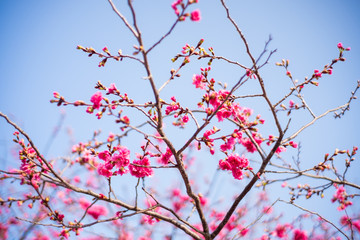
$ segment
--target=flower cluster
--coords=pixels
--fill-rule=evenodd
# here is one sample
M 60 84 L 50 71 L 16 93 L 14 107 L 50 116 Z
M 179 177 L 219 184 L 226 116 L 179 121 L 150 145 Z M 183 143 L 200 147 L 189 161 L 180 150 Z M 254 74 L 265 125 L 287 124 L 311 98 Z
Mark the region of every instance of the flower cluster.
M 97 220 L 100 216 L 105 216 L 109 213 L 108 212 L 107 208 L 101 205 L 92 205 L 90 208 L 91 203 L 87 200 L 84 198 L 80 198 L 79 200 L 79 204 L 82 209 L 85 210 L 87 209 L 87 214 L 88 214 L 93 217 L 93 218 Z
M 332 200 L 330 201 L 334 202 L 338 201 L 340 205 L 339 205 L 337 209 L 340 210 L 338 211 L 345 210 L 348 206 L 352 205 L 352 202 L 348 200 L 348 196 L 349 197 L 346 192 L 344 187 L 342 186 L 338 187 L 336 184 L 335 187 L 337 189 L 335 195 L 334 193 Z
M 154 172 L 153 173 L 153 169 L 150 167 L 150 160 L 146 157 L 144 157 L 138 154 L 137 156 L 138 160 L 134 160 L 132 164 L 129 167 L 129 168 L 131 175 L 136 177 L 141 178 L 149 176 L 152 176 Z
M 171 160 L 172 155 L 173 155 L 170 149 L 168 148 L 167 148 L 165 153 L 161 155 L 161 156 L 158 160 L 158 162 L 163 163 L 161 164 L 167 165 Z
M 171 5 L 172 8 L 177 16 L 179 16 L 180 21 L 184 21 L 186 18 L 186 17 L 190 16 L 190 19 L 193 21 L 200 21 L 201 19 L 200 11 L 197 9 L 193 11 L 189 14 L 190 13 L 182 13 L 182 16 L 179 9 L 178 8 L 179 5 L 183 10 L 189 5 L 194 3 L 198 3 L 198 0 L 188 0 L 188 4 L 185 6 L 183 2 L 183 0 L 175 0 Z
M 125 168 L 128 167 L 130 163 L 130 152 L 126 147 L 122 146 L 117 146 L 113 149 L 118 153 L 110 153 L 110 152 L 106 150 L 98 154 L 99 159 L 103 160 L 104 162 L 105 163 L 100 163 L 97 167 L 98 174 L 108 177 L 119 174 L 122 175 L 128 172 L 128 169 Z M 115 166 L 118 170 L 114 171 L 112 170 Z
M 236 154 L 230 154 L 225 160 L 221 160 L 219 161 L 219 165 L 220 169 L 224 170 L 228 170 L 231 171 L 234 178 L 239 180 L 243 179 L 243 174 L 242 170 L 245 169 L 249 169 L 249 163 L 248 159 L 243 156 L 241 157 Z

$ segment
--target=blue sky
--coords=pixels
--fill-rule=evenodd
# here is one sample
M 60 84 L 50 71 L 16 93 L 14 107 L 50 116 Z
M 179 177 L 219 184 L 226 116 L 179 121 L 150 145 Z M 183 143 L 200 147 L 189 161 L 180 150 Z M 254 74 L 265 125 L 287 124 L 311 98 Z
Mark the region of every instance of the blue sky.
M 40 149 L 44 149 L 60 116 L 61 109 L 66 112 L 65 122 L 47 155 L 53 157 L 68 153 L 70 142 L 66 129 L 72 128 L 74 141 L 84 141 L 92 136 L 92 131 L 101 128 L 105 133 L 119 131 L 112 119 L 104 119 L 100 121 L 85 113 L 85 109 L 69 107 L 60 109 L 49 102 L 55 90 L 70 100 L 88 100 L 95 91 L 94 86 L 99 80 L 107 86 L 114 82 L 122 92 L 126 92 L 138 102 L 144 102 L 152 99 L 148 82 L 142 79 L 145 73 L 136 62 L 130 61 L 117 62 L 109 61 L 104 69 L 97 67 L 99 59 L 95 57 L 89 58 L 83 52 L 76 50 L 76 46 L 93 47 L 99 51 L 106 45 L 112 53 L 120 49 L 130 55 L 136 42 L 105 0 L 51 1 L 40 0 L 34 1 L 0 1 L 0 83 L 0 110 L 20 125 L 29 134 Z M 346 62 L 334 65 L 334 74 L 321 79 L 319 87 L 310 87 L 304 94 L 315 113 L 319 114 L 330 108 L 346 103 L 359 78 L 360 50 L 359 1 L 287 1 L 283 0 L 267 1 L 227 1 L 233 17 L 243 31 L 255 56 L 260 53 L 270 34 L 273 38 L 268 50 L 278 49 L 262 73 L 271 98 L 275 100 L 289 89 L 289 82 L 283 70 L 273 64 L 284 58 L 290 60 L 290 70 L 295 78 L 301 80 L 313 73 L 314 69 L 320 69 L 339 54 L 336 46 L 339 41 L 352 49 L 346 53 Z M 179 66 L 170 61 L 186 43 L 194 45 L 203 37 L 205 47 L 212 46 L 216 54 L 250 65 L 243 44 L 231 25 L 225 18 L 225 12 L 217 0 L 201 0 L 195 7 L 201 10 L 202 20 L 197 23 L 187 21 L 180 23 L 174 33 L 149 55 L 157 87 L 167 80 L 170 69 Z M 312 166 L 320 162 L 324 154 L 336 148 L 349 149 L 355 145 L 360 146 L 359 128 L 360 106 L 356 100 L 343 118 L 335 120 L 330 116 L 318 122 L 297 139 L 302 145 L 302 158 L 306 166 Z M 170 27 L 175 17 L 170 5 L 172 1 L 134 1 L 146 47 L 158 40 Z M 194 58 L 191 65 L 181 73 L 182 77 L 164 89 L 162 98 L 168 99 L 174 94 L 179 101 L 194 107 L 197 100 L 191 101 L 189 96 L 201 96 L 201 92 L 194 89 L 191 84 L 192 75 L 199 72 L 199 67 L 205 67 L 205 62 L 197 63 Z M 237 81 L 243 72 L 219 62 L 214 62 L 212 75 L 217 80 L 231 84 Z M 0 134 L 1 168 L 13 165 L 4 161 L 11 159 L 9 152 L 13 129 L 0 120 Z M 308 114 L 301 112 L 294 115 L 290 130 L 294 130 L 310 119 Z M 270 115 L 264 109 L 264 104 L 256 101 L 244 101 L 247 105 L 266 117 Z M 114 1 L 126 17 L 130 16 L 127 7 L 119 1 Z M 248 88 L 238 90 L 240 95 L 257 91 L 251 83 Z M 267 134 L 274 133 L 270 120 L 268 124 L 262 130 Z M 181 146 L 181 139 L 175 134 L 174 139 L 177 146 Z M 350 175 L 355 182 L 360 182 L 359 176 Z

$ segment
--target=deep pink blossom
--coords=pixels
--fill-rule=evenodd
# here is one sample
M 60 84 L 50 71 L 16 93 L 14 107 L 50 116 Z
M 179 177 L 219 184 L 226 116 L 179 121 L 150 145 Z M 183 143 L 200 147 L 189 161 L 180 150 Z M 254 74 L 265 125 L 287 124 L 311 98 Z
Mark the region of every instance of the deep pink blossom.
M 192 79 L 193 81 L 193 86 L 194 84 L 196 88 L 205 89 L 206 85 L 206 81 L 204 81 L 204 77 L 203 75 L 195 74 Z
M 246 148 L 248 152 L 253 153 L 257 150 L 255 146 L 250 139 L 251 138 L 244 138 L 240 140 L 241 144 Z M 253 138 L 258 145 L 260 146 L 262 142 L 262 138 L 253 133 Z
M 137 164 L 135 165 L 130 165 L 129 168 L 131 175 L 136 176 L 134 177 L 142 178 L 148 176 L 152 176 L 153 174 L 153 169 L 149 167 L 140 167 L 143 166 L 150 166 L 150 161 L 147 157 L 143 157 L 142 159 L 133 161 L 133 164 Z M 142 165 L 140 166 L 135 166 L 137 165 Z
M 282 152 L 285 152 L 286 150 L 286 148 L 282 146 L 280 146 L 276 149 L 276 153 L 279 154 Z
M 108 214 L 108 211 L 106 207 L 99 205 L 94 205 L 89 208 L 87 213 L 95 219 L 97 219 L 101 216 L 103 215 L 104 216 Z
M 93 104 L 93 109 L 99 109 L 101 105 L 100 103 L 103 98 L 102 95 L 103 94 L 99 91 L 97 92 L 92 96 L 90 100 Z
M 316 79 L 317 77 L 317 79 L 321 77 L 322 77 L 322 72 L 320 72 L 320 71 L 316 69 L 315 71 L 314 69 L 314 75 Z
M 332 202 L 338 201 L 340 205 L 339 205 L 337 209 L 340 211 L 345 209 L 349 206 L 352 205 L 352 202 L 348 200 L 348 196 L 346 192 L 344 187 L 343 186 L 337 187 L 335 184 L 335 186 L 337 189 L 336 193 L 333 195 Z
M 126 167 L 130 164 L 130 152 L 126 147 L 122 146 L 117 146 L 116 148 L 118 152 L 118 154 L 113 154 L 112 158 L 111 156 L 111 161 L 120 169 Z
M 109 94 L 112 94 L 117 92 L 117 89 L 115 83 L 111 83 L 109 88 L 107 89 Z
M 197 9 L 195 10 L 192 12 L 191 11 L 190 19 L 193 21 L 200 21 L 201 19 L 200 10 Z
M 298 146 L 298 144 L 292 141 L 290 141 L 289 144 L 291 146 L 294 148 L 297 148 Z
M 287 224 L 282 225 L 278 224 L 275 230 L 275 233 L 277 237 L 282 238 L 287 238 L 287 236 L 286 232 L 289 227 L 289 225 Z
M 111 177 L 113 175 L 112 170 L 112 165 L 108 163 L 104 164 L 100 163 L 98 166 L 97 170 L 98 174 L 99 174 L 106 177 Z
M 189 118 L 187 114 L 186 114 L 182 117 L 182 121 L 185 123 L 187 123 L 189 120 Z
M 169 163 L 170 159 L 172 156 L 173 155 L 170 149 L 168 148 L 167 148 L 165 153 L 161 155 L 160 159 L 159 157 L 159 162 L 165 165 L 167 165 Z
M 108 161 L 111 155 L 110 155 L 109 151 L 105 150 L 105 151 L 99 153 L 98 156 L 99 158 L 105 161 Z
M 302 231 L 298 229 L 295 229 L 294 232 L 293 240 L 306 240 L 308 239 L 307 235 L 305 231 Z
M 221 160 L 219 161 L 219 165 L 220 169 L 225 170 L 229 170 L 231 171 L 234 178 L 240 180 L 244 177 L 243 176 L 242 170 L 249 167 L 249 163 L 248 159 L 243 156 L 241 157 L 236 154 L 230 154 L 225 160 Z

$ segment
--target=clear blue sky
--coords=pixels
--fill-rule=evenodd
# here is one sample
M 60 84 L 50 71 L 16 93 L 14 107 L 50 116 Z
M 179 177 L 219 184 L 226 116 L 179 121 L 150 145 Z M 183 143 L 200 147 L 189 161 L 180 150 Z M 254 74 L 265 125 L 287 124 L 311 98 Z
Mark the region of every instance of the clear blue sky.
M 89 100 L 91 95 L 95 92 L 94 85 L 99 80 L 107 86 L 114 81 L 122 93 L 126 92 L 139 103 L 154 99 L 145 97 L 152 93 L 147 82 L 141 78 L 146 74 L 134 61 L 115 62 L 110 60 L 104 68 L 97 68 L 100 59 L 96 57 L 89 58 L 82 52 L 75 49 L 78 44 L 87 47 L 91 46 L 100 51 L 106 45 L 112 53 L 121 48 L 125 54 L 132 54 L 132 46 L 136 42 L 105 0 L 51 1 L 40 0 L 34 1 L 0 1 L 0 110 L 20 125 L 29 134 L 40 149 L 44 149 L 60 116 L 60 109 L 55 105 L 49 103 L 53 92 L 57 91 L 70 100 Z M 263 71 L 263 77 L 273 100 L 278 99 L 289 87 L 287 79 L 282 69 L 275 67 L 274 63 L 284 58 L 290 60 L 290 70 L 295 78 L 301 80 L 312 74 L 314 69 L 320 69 L 338 55 L 336 46 L 339 41 L 352 49 L 346 55 L 347 62 L 336 64 L 333 75 L 321 79 L 319 88 L 313 87 L 303 93 L 317 115 L 329 108 L 338 106 L 346 102 L 360 77 L 359 71 L 360 61 L 360 4 L 357 0 L 347 1 L 287 1 L 283 0 L 265 1 L 237 1 L 233 0 L 228 2 L 232 15 L 244 33 L 255 55 L 262 51 L 264 43 L 270 34 L 274 37 L 269 49 L 278 49 L 271 59 L 270 63 Z M 249 65 L 249 61 L 245 54 L 243 44 L 226 18 L 219 0 L 201 0 L 195 7 L 201 10 L 202 18 L 201 22 L 195 23 L 188 21 L 181 23 L 172 35 L 158 48 L 152 52 L 150 59 L 156 84 L 160 86 L 168 78 L 170 69 L 178 67 L 169 60 L 187 43 L 195 45 L 201 37 L 205 39 L 204 46 L 214 46 L 215 53 Z M 335 120 L 330 116 L 314 125 L 296 140 L 302 143 L 302 159 L 309 168 L 321 161 L 323 154 L 336 148 L 349 149 L 355 145 L 360 146 L 360 104 L 356 100 L 349 111 L 341 120 Z M 85 114 L 85 109 L 66 107 L 66 118 L 59 135 L 48 152 L 48 157 L 55 157 L 69 152 L 69 139 L 66 132 L 67 127 L 72 129 L 75 141 L 84 141 L 92 136 L 92 130 L 103 128 L 104 134 L 118 130 L 112 119 L 95 120 L 95 116 Z M 176 18 L 170 6 L 173 1 L 135 1 L 135 6 L 145 42 L 145 48 L 160 38 L 168 29 Z M 175 94 L 179 101 L 190 104 L 189 95 L 201 93 L 192 90 L 191 78 L 194 73 L 199 73 L 199 67 L 206 66 L 205 62 L 192 65 L 182 73 L 182 78 L 163 91 L 164 100 Z M 1 167 L 10 166 L 4 160 L 12 159 L 9 153 L 13 129 L 0 120 L 0 135 Z M 230 84 L 238 80 L 243 72 L 220 63 L 213 63 L 214 79 Z M 249 101 L 247 106 L 253 108 L 266 117 L 268 114 L 261 104 Z M 291 130 L 295 130 L 310 119 L 308 115 L 294 121 Z M 130 16 L 127 6 L 114 1 L 125 16 Z M 276 132 L 270 128 L 263 128 L 264 132 L 268 134 Z M 360 182 L 359 176 L 351 175 L 353 181 Z M 247 89 L 241 89 L 239 94 L 246 93 Z M 177 139 L 176 144 L 181 145 L 181 140 Z M 249 92 L 256 90 L 250 87 Z M 294 116 L 301 117 L 303 113 Z

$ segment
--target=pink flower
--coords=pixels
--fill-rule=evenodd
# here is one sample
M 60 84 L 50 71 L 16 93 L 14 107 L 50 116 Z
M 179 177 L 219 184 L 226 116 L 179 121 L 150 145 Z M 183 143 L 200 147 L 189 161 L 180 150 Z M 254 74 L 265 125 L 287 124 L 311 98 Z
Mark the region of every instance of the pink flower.
M 110 94 L 118 92 L 117 91 L 117 89 L 114 83 L 111 83 L 109 88 L 108 89 L 108 93 Z
M 64 230 L 66 229 L 62 230 L 60 234 L 58 235 L 64 237 L 66 238 L 64 239 L 68 239 L 70 235 L 68 231 L 69 230 Z
M 153 169 L 149 167 L 140 167 L 143 166 L 150 166 L 150 162 L 148 158 L 147 157 L 143 157 L 142 159 L 133 161 L 133 164 L 137 164 L 135 165 L 130 165 L 129 168 L 131 175 L 136 176 L 134 177 L 142 178 L 148 176 L 152 176 L 153 174 Z M 137 165 L 142 165 L 140 166 L 135 166 Z
M 101 175 L 107 177 L 111 177 L 113 174 L 111 170 L 112 170 L 112 168 L 111 164 L 104 164 L 100 163 L 98 166 L 97 172 Z
M 247 168 L 249 164 L 248 159 L 244 158 L 246 157 L 241 157 L 236 154 L 230 154 L 225 160 L 221 160 L 219 161 L 219 165 L 220 169 L 225 170 L 229 170 L 231 171 L 234 178 L 240 180 L 243 178 L 242 169 Z
M 286 151 L 286 148 L 282 146 L 279 146 L 276 151 L 277 154 L 281 154 L 279 153 L 284 152 Z
M 344 49 L 343 45 L 340 41 L 337 45 L 338 48 L 340 49 Z
M 240 140 L 242 145 L 246 148 L 248 152 L 253 153 L 257 150 L 255 146 L 251 141 L 250 138 L 244 138 Z M 262 140 L 259 136 L 258 138 L 253 132 L 253 138 L 258 145 L 260 146 L 262 142 Z
M 0 223 L 0 235 L 1 239 L 8 239 L 8 226 L 4 225 L 6 224 Z
M 163 164 L 165 165 L 169 163 L 171 156 L 172 158 L 172 153 L 170 149 L 168 148 L 167 147 L 165 154 L 162 154 L 161 158 L 158 161 Z
M 99 158 L 105 161 L 108 161 L 111 155 L 110 155 L 109 151 L 105 150 L 105 151 L 99 153 L 98 156 Z
M 271 206 L 265 206 L 263 209 L 263 213 L 266 214 L 270 214 L 272 211 L 273 210 Z
M 111 157 L 111 161 L 120 169 L 129 165 L 130 163 L 130 152 L 126 147 L 122 146 L 115 147 L 119 153 L 120 154 L 115 154 Z
M 296 240 L 306 240 L 308 239 L 307 235 L 305 231 L 302 231 L 298 229 L 296 229 L 295 228 L 294 233 L 293 239 Z
M 344 210 L 344 209 L 350 205 L 352 205 L 352 202 L 348 200 L 347 201 L 348 196 L 346 192 L 344 187 L 342 186 L 339 187 L 335 186 L 337 189 L 336 193 L 333 195 L 332 202 L 338 201 L 340 205 L 339 205 L 337 209 L 340 211 Z
M 93 104 L 93 109 L 99 109 L 101 104 L 100 103 L 102 99 L 102 95 L 100 91 L 97 92 L 92 96 L 90 100 Z
M 298 146 L 298 144 L 292 141 L 290 141 L 289 144 L 291 146 L 294 148 L 297 148 Z
M 289 103 L 289 108 L 293 108 L 294 107 L 294 103 L 293 100 L 290 100 Z
M 206 82 L 204 82 L 204 78 L 203 75 L 194 74 L 192 80 L 193 78 L 193 84 L 194 86 L 195 84 L 196 88 L 205 89 L 206 85 Z
M 57 92 L 53 92 L 54 99 L 55 97 L 56 99 L 60 98 L 60 94 Z
M 175 0 L 171 5 L 171 6 L 174 10 L 176 15 L 180 16 L 179 15 L 180 13 L 178 9 L 177 10 L 177 5 L 181 4 L 182 2 L 182 0 Z
M 314 69 L 314 75 L 316 79 L 317 77 L 317 79 L 321 77 L 322 76 L 322 72 L 320 72 L 320 71 L 316 69 L 315 71 Z
M 187 114 L 183 116 L 182 120 L 185 124 L 186 123 L 189 121 L 189 118 Z
M 289 226 L 287 224 L 283 225 L 278 224 L 275 230 L 275 233 L 277 237 L 281 238 L 285 238 L 287 237 L 286 232 L 286 231 Z
M 353 225 L 360 234 L 360 220 L 356 220 L 358 221 L 354 221 L 353 224 Z
M 190 19 L 193 21 L 200 21 L 201 19 L 200 12 L 201 11 L 197 9 L 192 12 L 191 13 Z
M 98 219 L 100 217 L 98 216 L 105 215 L 103 216 L 107 215 L 108 211 L 104 206 L 98 205 L 93 205 L 93 206 L 89 208 L 87 213 L 93 217 L 94 219 Z

